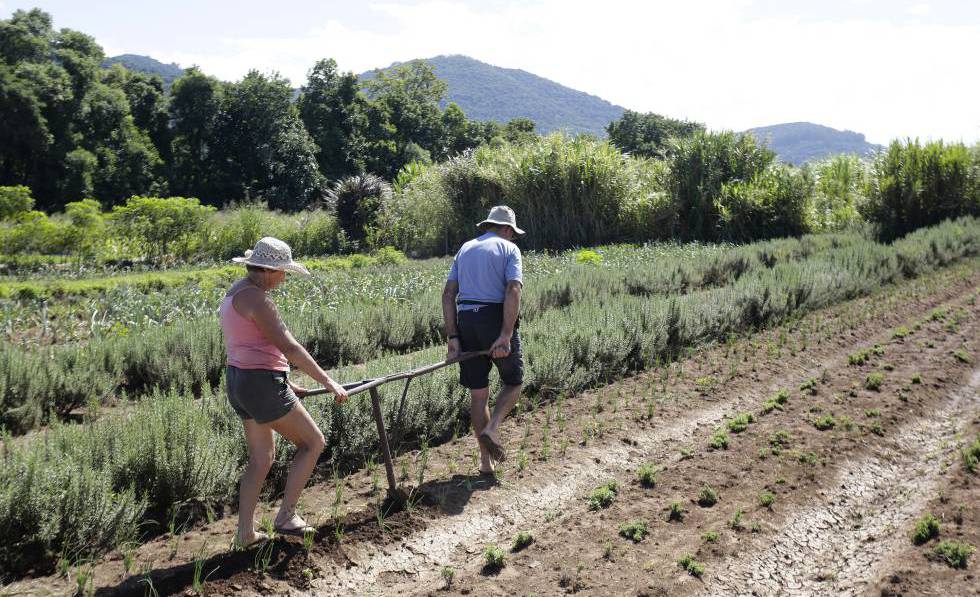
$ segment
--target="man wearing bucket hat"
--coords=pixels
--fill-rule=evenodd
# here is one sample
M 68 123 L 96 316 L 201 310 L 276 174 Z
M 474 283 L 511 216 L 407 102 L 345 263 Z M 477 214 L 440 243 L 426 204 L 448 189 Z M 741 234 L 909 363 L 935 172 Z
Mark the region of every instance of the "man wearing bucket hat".
M 494 206 L 487 218 L 477 225 L 484 234 L 463 244 L 454 259 L 444 290 L 442 300 L 444 319 L 448 341 L 448 358 L 452 358 L 464 351 L 491 350 L 491 357 L 478 357 L 460 363 L 460 381 L 471 393 L 471 420 L 481 451 L 481 473 L 492 473 L 496 463 L 504 460 L 506 453 L 499 437 L 499 425 L 519 399 L 523 381 L 523 360 L 519 331 L 519 311 L 522 286 L 522 257 L 519 248 L 511 241 L 525 232 L 517 226 L 515 212 L 507 206 Z M 502 385 L 496 396 L 492 415 L 489 409 L 489 374 L 492 364 L 496 366 Z
M 274 522 L 275 531 L 285 534 L 300 535 L 314 530 L 295 511 L 297 502 L 325 445 L 322 433 L 298 399 L 309 391 L 292 383 L 288 378 L 290 362 L 334 393 L 338 404 L 346 400 L 346 391 L 326 374 L 304 348 L 288 331 L 268 293 L 283 282 L 287 271 L 309 276 L 308 269 L 293 260 L 290 247 L 278 238 L 266 237 L 259 240 L 253 249 L 232 260 L 246 265 L 247 275 L 233 284 L 220 306 L 219 314 L 227 351 L 226 383 L 229 402 L 242 421 L 250 459 L 240 482 L 239 519 L 236 543 L 246 547 L 267 538 L 254 530 L 254 513 L 262 486 L 274 460 L 275 449 L 274 430 L 296 446 L 296 453 L 290 467 L 280 508 Z

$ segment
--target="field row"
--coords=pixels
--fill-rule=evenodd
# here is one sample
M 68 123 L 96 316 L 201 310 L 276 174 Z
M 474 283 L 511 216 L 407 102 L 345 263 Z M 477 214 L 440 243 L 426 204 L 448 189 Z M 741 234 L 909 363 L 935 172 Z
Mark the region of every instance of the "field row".
M 212 382 L 199 384 L 200 402 L 175 389 L 153 392 L 123 416 L 112 416 L 81 426 L 59 426 L 23 444 L 5 447 L 0 483 L 0 526 L 9 525 L 20 539 L 0 552 L 0 566 L 7 574 L 21 572 L 25 561 L 49 562 L 107 549 L 138 537 L 137 529 L 148 520 L 164 521 L 232 500 L 245 454 L 238 423 L 225 401 L 217 373 Z M 972 268 L 980 245 L 980 224 L 969 220 L 923 230 L 890 246 L 868 243 L 825 249 L 797 261 L 785 261 L 744 274 L 725 285 L 691 290 L 681 296 L 647 296 L 583 291 L 596 280 L 568 281 L 576 300 L 543 311 L 522 326 L 528 368 L 527 395 L 532 403 L 551 397 L 567 396 L 633 371 L 656 367 L 695 347 L 787 321 L 812 310 L 876 291 L 883 285 L 928 273 L 965 258 Z M 413 383 L 408 392 L 405 418 L 396 425 L 399 438 L 407 447 L 421 441 L 434 444 L 465 428 L 467 400 L 452 371 L 444 370 Z M 366 401 L 355 400 L 339 408 L 324 400 L 310 401 L 310 412 L 328 439 L 330 464 L 344 471 L 359 465 L 375 450 L 377 440 Z M 198 347 L 174 334 L 167 345 L 152 347 L 166 356 L 167 374 L 197 375 L 206 380 L 205 362 L 220 368 L 222 353 L 219 341 Z M 441 347 L 404 356 L 393 355 L 336 371 L 341 380 L 360 379 L 415 364 L 437 360 Z M 280 490 L 291 448 L 279 444 L 270 491 Z M 195 351 L 211 360 L 173 362 L 175 356 L 186 358 Z M 385 414 L 394 421 L 396 405 L 388 402 Z

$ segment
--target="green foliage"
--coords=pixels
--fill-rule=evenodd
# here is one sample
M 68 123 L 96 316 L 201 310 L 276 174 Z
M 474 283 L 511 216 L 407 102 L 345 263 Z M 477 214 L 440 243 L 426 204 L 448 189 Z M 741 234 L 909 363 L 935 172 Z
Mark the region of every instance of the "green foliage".
M 363 242 L 367 234 L 367 229 L 375 225 L 376 215 L 391 195 L 391 187 L 380 177 L 370 174 L 349 177 L 336 182 L 331 188 L 328 194 L 328 201 L 337 214 L 338 222 L 349 238 L 356 242 Z
M 841 154 L 813 165 L 812 170 L 815 180 L 814 192 L 810 201 L 808 219 L 810 228 L 815 231 L 839 231 L 855 227 L 863 221 L 860 212 L 866 201 L 867 186 L 869 181 L 869 164 L 855 155 Z
M 716 504 L 718 500 L 717 492 L 711 487 L 707 485 L 703 485 L 698 495 L 697 502 L 701 507 L 710 507 Z
M 589 509 L 595 511 L 609 507 L 617 494 L 618 488 L 616 481 L 612 480 L 594 489 L 589 496 L 587 501 Z
M 689 137 L 698 132 L 704 132 L 705 128 L 703 124 L 684 120 L 677 120 L 654 113 L 641 114 L 627 109 L 620 119 L 610 122 L 606 129 L 610 141 L 623 152 L 636 156 L 662 158 L 670 154 L 670 142 L 675 139 Z
M 695 560 L 691 554 L 686 554 L 678 560 L 678 565 L 683 569 L 696 578 L 701 578 L 704 573 L 704 564 Z
M 721 238 L 722 223 L 721 200 L 726 184 L 750 180 L 763 173 L 774 160 L 775 154 L 757 143 L 751 135 L 737 135 L 731 132 L 717 133 L 701 133 L 675 142 L 669 160 L 669 191 L 676 205 L 676 220 L 672 223 L 673 235 L 686 239 L 716 240 Z
M 775 497 L 772 493 L 767 491 L 760 494 L 759 497 L 759 502 L 761 506 L 770 509 L 774 503 Z
M 593 250 L 587 249 L 580 249 L 575 256 L 575 260 L 577 263 L 581 263 L 593 265 L 600 265 L 602 262 L 602 254 Z
M 201 242 L 201 237 L 206 228 L 208 216 L 215 208 L 200 205 L 198 200 L 179 197 L 163 198 L 134 196 L 127 200 L 125 206 L 116 206 L 112 212 L 112 221 L 134 242 L 141 243 L 146 246 L 150 254 L 161 260 L 173 250 L 189 252 L 196 242 Z
M 942 141 L 927 142 L 924 146 L 917 140 L 896 141 L 875 160 L 869 198 L 863 210 L 867 219 L 878 226 L 880 235 L 886 239 L 893 239 L 919 228 L 960 216 L 980 214 L 980 170 L 977 166 L 977 156 L 961 143 L 946 144 Z
M 729 436 L 727 431 L 723 429 L 718 429 L 712 436 L 709 441 L 709 447 L 716 450 L 723 449 L 727 449 L 729 444 Z
M 962 456 L 964 467 L 971 473 L 976 473 L 980 468 L 980 436 L 978 436 L 974 442 L 965 447 L 962 451 Z
M 942 561 L 952 568 L 956 568 L 963 569 L 967 568 L 969 556 L 975 552 L 976 548 L 969 544 L 947 540 L 943 540 L 932 551 L 933 557 Z
M 928 513 L 916 521 L 910 537 L 913 544 L 918 545 L 922 545 L 930 540 L 939 536 L 940 532 L 940 520 L 930 513 Z
M 746 430 L 749 424 L 753 422 L 753 416 L 749 413 L 741 413 L 727 423 L 727 429 L 733 433 L 740 433 Z
M 656 486 L 658 470 L 653 465 L 649 464 L 645 464 L 640 466 L 637 472 L 637 479 L 643 487 L 651 488 Z
M 737 180 L 724 183 L 716 200 L 716 208 L 719 221 L 721 238 L 734 241 L 747 241 L 774 237 L 797 236 L 810 230 L 806 217 L 807 202 L 813 192 L 813 182 L 807 171 L 803 171 L 783 165 L 772 165 L 746 181 Z
M 719 533 L 715 531 L 707 531 L 702 534 L 701 538 L 703 542 L 708 543 L 716 543 L 719 538 Z
M 511 552 L 517 552 L 531 545 L 535 541 L 531 533 L 526 531 L 522 531 L 517 533 L 513 541 Z
M 484 560 L 484 566 L 486 570 L 495 571 L 501 569 L 505 564 L 505 552 L 495 545 L 486 545 L 483 552 Z
M 882 374 L 877 372 L 871 372 L 866 378 L 864 385 L 866 389 L 874 391 L 879 391 L 884 382 L 884 378 Z
M 813 424 L 817 429 L 823 431 L 833 429 L 837 424 L 837 422 L 833 416 L 829 415 L 824 416 L 819 418 L 814 421 Z
M 641 519 L 629 522 L 624 522 L 619 527 L 619 534 L 623 537 L 637 543 L 643 540 L 648 533 L 647 522 Z
M 0 220 L 6 220 L 32 210 L 34 204 L 34 200 L 31 196 L 29 187 L 21 185 L 19 186 L 0 186 Z

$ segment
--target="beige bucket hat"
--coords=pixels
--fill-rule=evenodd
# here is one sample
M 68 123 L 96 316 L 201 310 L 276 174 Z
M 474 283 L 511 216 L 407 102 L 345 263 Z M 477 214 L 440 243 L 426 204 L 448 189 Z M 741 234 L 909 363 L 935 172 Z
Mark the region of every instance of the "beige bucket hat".
M 235 257 L 231 261 L 269 269 L 293 272 L 308 276 L 310 272 L 306 267 L 292 260 L 291 249 L 288 244 L 274 237 L 263 237 L 257 242 L 252 250 L 246 250 L 244 257 Z
M 514 211 L 508 206 L 501 205 L 492 207 L 487 218 L 476 226 L 479 227 L 485 224 L 509 225 L 518 235 L 524 235 L 525 231 L 516 226 L 516 216 Z

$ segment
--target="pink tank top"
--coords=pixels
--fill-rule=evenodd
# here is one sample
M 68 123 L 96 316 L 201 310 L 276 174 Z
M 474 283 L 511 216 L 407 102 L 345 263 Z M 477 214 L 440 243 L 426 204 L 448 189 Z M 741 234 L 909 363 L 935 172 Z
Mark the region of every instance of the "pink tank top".
M 277 371 L 289 371 L 288 361 L 282 351 L 268 340 L 253 321 L 241 315 L 233 306 L 233 298 L 241 288 L 225 297 L 219 309 L 219 316 L 224 335 L 228 358 L 226 364 L 242 369 L 261 369 Z

